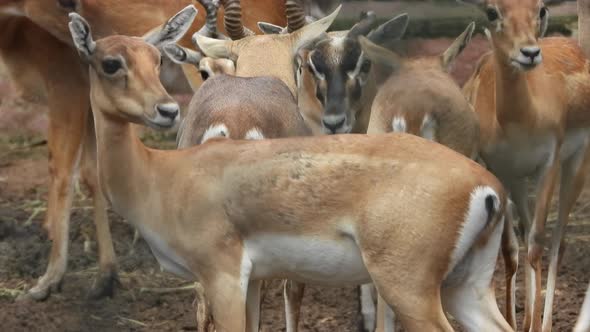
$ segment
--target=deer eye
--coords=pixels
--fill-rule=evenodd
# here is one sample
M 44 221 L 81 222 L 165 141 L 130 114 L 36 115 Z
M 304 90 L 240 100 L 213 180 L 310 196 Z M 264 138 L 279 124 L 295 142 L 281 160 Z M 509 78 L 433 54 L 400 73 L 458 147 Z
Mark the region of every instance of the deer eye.
M 63 8 L 68 10 L 75 11 L 76 9 L 76 1 L 74 0 L 58 0 L 58 2 L 59 6 Z
M 205 81 L 210 77 L 209 73 L 207 71 L 203 70 L 200 71 L 200 72 L 202 80 Z
M 122 64 L 120 60 L 118 59 L 107 59 L 102 61 L 102 68 L 105 74 L 112 75 L 114 74 L 122 68 Z
M 548 8 L 546 7 L 542 7 L 540 11 L 540 15 L 539 13 L 541 19 L 543 19 L 547 16 L 548 12 Z
M 371 67 L 371 62 L 369 61 L 363 61 L 360 71 L 364 73 L 368 73 L 370 71 Z
M 489 7 L 486 10 L 486 15 L 489 21 L 493 22 L 499 18 L 499 14 L 497 10 L 495 8 Z

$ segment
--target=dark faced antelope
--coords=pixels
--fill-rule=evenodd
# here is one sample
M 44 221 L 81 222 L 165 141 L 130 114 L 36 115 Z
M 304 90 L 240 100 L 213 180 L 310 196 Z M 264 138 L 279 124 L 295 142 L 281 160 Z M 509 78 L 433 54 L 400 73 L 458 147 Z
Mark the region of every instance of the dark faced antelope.
M 351 135 L 254 141 L 219 140 L 184 150 L 160 151 L 147 148 L 135 137 L 130 121 L 158 128 L 169 128 L 178 121 L 178 107 L 158 80 L 159 51 L 138 38 L 115 36 L 93 41 L 89 25 L 79 15 L 71 14 L 71 32 L 82 59 L 90 65 L 92 111 L 96 124 L 100 184 L 105 197 L 115 210 L 138 228 L 163 267 L 187 278 L 201 282 L 210 301 L 216 328 L 220 331 L 259 331 L 259 281 L 271 278 L 285 278 L 334 285 L 359 284 L 372 280 L 387 304 L 395 308 L 407 331 L 453 331 L 443 312 L 443 306 L 468 327 L 493 331 L 511 329 L 498 311 L 491 283 L 502 232 L 506 195 L 497 179 L 479 165 L 444 147 L 411 135 L 397 134 L 372 136 Z M 127 88 L 119 88 L 125 79 Z

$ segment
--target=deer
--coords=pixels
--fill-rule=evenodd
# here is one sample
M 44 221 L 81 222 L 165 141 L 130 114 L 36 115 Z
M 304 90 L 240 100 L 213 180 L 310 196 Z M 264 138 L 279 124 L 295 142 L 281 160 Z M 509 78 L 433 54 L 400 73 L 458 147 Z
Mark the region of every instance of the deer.
M 177 147 L 181 149 L 204 143 L 210 140 L 218 138 L 255 140 L 286 137 L 307 136 L 311 134 L 300 113 L 293 95 L 282 81 L 273 77 L 255 77 L 247 78 L 231 76 L 223 74 L 217 74 L 205 82 L 193 97 L 190 104 L 185 118 L 181 123 L 177 136 Z M 198 327 L 209 328 L 214 325 L 210 317 L 211 309 L 200 286 L 196 288 L 199 308 L 197 315 Z
M 471 23 L 461 35 L 441 55 L 405 59 L 389 49 L 377 45 L 364 37 L 358 38 L 364 54 L 373 64 L 389 70 L 391 74 L 381 86 L 373 102 L 368 130 L 368 134 L 380 134 L 392 132 L 405 132 L 440 143 L 473 160 L 477 159 L 479 135 L 479 121 L 472 107 L 462 93 L 461 89 L 449 74 L 455 60 L 469 43 L 475 28 L 475 23 Z M 506 267 L 506 278 L 507 320 L 515 329 L 515 292 L 516 272 L 518 264 L 518 244 L 510 221 L 504 228 L 502 250 Z M 386 318 L 376 320 L 384 325 L 378 326 L 378 330 L 393 331 L 393 314 L 390 309 L 382 307 L 382 301 L 379 301 L 378 313 Z M 365 319 L 371 327 L 371 319 Z
M 357 37 L 366 35 L 376 43 L 390 47 L 396 41 L 403 37 L 409 21 L 407 14 L 402 14 L 384 23 L 375 29 L 372 28 L 377 16 L 372 12 L 361 16 L 361 20 L 348 31 L 334 31 L 300 49 L 297 53 L 295 59 L 297 66 L 297 79 L 300 110 L 314 134 L 366 133 L 370 116 L 371 104 L 377 91 L 376 73 L 371 66 L 371 62 L 362 55 Z M 286 28 L 264 22 L 258 22 L 259 28 L 266 34 L 279 33 L 285 33 Z M 302 10 L 299 14 L 299 21 L 303 20 Z
M 80 57 L 89 64 L 90 96 L 97 137 L 99 182 L 106 199 L 116 211 L 138 228 L 163 267 L 185 278 L 200 280 L 210 302 L 217 331 L 257 331 L 259 326 L 259 292 L 261 279 L 284 278 L 332 285 L 357 284 L 372 280 L 387 304 L 395 308 L 408 331 L 453 330 L 443 312 L 443 305 L 470 330 L 511 330 L 497 307 L 491 283 L 502 235 L 506 195 L 501 183 L 483 167 L 451 150 L 421 138 L 406 134 L 321 136 L 262 140 L 237 140 L 217 139 L 187 149 L 163 151 L 148 148 L 134 135 L 132 122 L 162 129 L 174 126 L 178 121 L 179 108 L 158 80 L 158 66 L 161 56 L 157 48 L 136 37 L 112 36 L 94 40 L 89 24 L 79 14 L 71 13 L 70 29 Z M 117 87 L 127 79 L 127 90 Z M 104 71 L 105 60 L 113 70 Z M 419 175 L 421 183 L 413 181 Z
M 379 89 L 372 103 L 368 133 L 407 132 L 440 143 L 472 159 L 477 157 L 479 133 L 479 122 L 475 113 L 463 94 L 460 88 L 454 81 L 449 72 L 455 59 L 469 43 L 475 28 L 475 23 L 471 23 L 466 29 L 442 54 L 435 56 L 405 59 L 389 49 L 377 45 L 363 37 L 358 38 L 364 55 L 373 63 L 387 69 L 391 74 Z
M 190 5 L 191 1 L 121 1 L 100 0 L 96 1 L 77 0 L 41 1 L 19 0 L 0 3 L 0 12 L 7 16 L 7 28 L 1 30 L 1 55 L 7 64 L 10 72 L 20 75 L 22 66 L 27 65 L 27 75 L 36 78 L 28 81 L 46 99 L 49 107 L 49 119 L 48 142 L 50 175 L 48 205 L 44 223 L 52 243 L 48 266 L 45 273 L 21 299 L 43 300 L 60 289 L 67 266 L 69 213 L 71 206 L 74 177 L 78 169 L 94 200 L 94 219 L 98 245 L 99 271 L 89 291 L 89 298 L 112 296 L 118 279 L 116 257 L 112 243 L 106 211 L 106 203 L 102 198 L 96 177 L 96 155 L 94 126 L 90 112 L 80 112 L 90 107 L 86 66 L 81 63 L 73 46 L 67 24 L 69 20 L 67 14 L 73 11 L 82 12 L 92 23 L 99 35 L 117 33 L 133 35 L 143 35 L 162 25 L 165 17 L 170 17 L 184 6 Z M 284 25 L 284 3 L 272 1 L 258 1 L 244 0 L 244 4 L 249 10 L 240 18 L 253 30 L 260 19 L 272 20 Z M 198 31 L 205 20 L 205 15 L 198 15 L 190 31 Z M 201 75 L 195 71 L 195 87 L 201 83 Z M 191 43 L 190 34 L 186 41 Z M 199 4 L 195 4 L 199 8 L 203 7 Z
M 576 42 L 567 38 L 541 38 L 546 31 L 549 14 L 547 6 L 558 1 L 516 0 L 469 0 L 464 2 L 475 4 L 484 11 L 489 22 L 488 34 L 494 51 L 483 56 L 475 72 L 464 88 L 464 93 L 473 105 L 480 122 L 480 155 L 487 166 L 509 190 L 520 217 L 522 233 L 527 251 L 525 266 L 526 295 L 524 329 L 528 331 L 550 331 L 552 326 L 552 310 L 559 258 L 563 251 L 563 240 L 569 214 L 582 189 L 586 176 L 585 167 L 589 136 L 590 118 L 587 110 L 590 106 L 590 101 L 585 97 L 590 91 L 590 75 L 587 70 L 588 60 Z M 550 200 L 558 177 L 560 181 L 558 221 L 552 236 L 546 296 L 544 310 L 541 293 L 541 282 L 543 239 Z M 531 222 L 527 185 L 529 181 L 535 186 L 534 214 Z
M 277 78 L 271 77 L 256 77 L 248 78 L 225 75 L 218 75 L 206 81 L 193 97 L 189 106 L 186 117 L 180 126 L 177 137 L 177 144 L 179 148 L 183 148 L 204 143 L 211 139 L 218 137 L 223 137 L 231 139 L 246 139 L 255 140 L 271 138 L 306 136 L 311 134 L 299 112 L 294 97 L 284 83 Z

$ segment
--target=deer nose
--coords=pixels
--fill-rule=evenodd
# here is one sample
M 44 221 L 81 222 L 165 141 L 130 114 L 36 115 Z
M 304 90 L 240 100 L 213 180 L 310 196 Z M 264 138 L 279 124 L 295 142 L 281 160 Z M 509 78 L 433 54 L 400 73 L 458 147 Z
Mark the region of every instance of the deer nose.
M 177 103 L 164 103 L 162 104 L 157 104 L 156 107 L 157 112 L 163 117 L 167 118 L 174 119 L 178 116 L 179 112 L 179 107 Z
M 344 115 L 328 115 L 323 117 L 322 122 L 325 128 L 331 131 L 331 133 L 335 133 L 338 129 L 344 126 L 346 120 L 346 116 Z
M 532 59 L 534 59 L 540 55 L 541 51 L 541 49 L 537 46 L 531 46 L 527 47 L 524 47 L 520 50 L 523 55 Z

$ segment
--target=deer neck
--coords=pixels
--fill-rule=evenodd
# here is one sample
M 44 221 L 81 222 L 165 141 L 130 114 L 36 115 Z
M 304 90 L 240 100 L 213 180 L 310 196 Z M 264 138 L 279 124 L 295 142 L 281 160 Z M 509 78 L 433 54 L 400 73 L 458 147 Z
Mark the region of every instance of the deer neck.
M 131 124 L 100 112 L 93 107 L 94 118 L 97 138 L 97 153 L 99 182 L 103 193 L 109 202 L 118 213 L 125 211 L 132 214 L 134 210 L 139 204 L 138 200 L 145 199 L 151 171 L 150 166 L 150 152 L 138 138 Z M 123 215 L 126 219 L 134 220 L 133 215 Z
M 502 59 L 504 57 L 495 53 L 495 72 L 496 76 L 495 85 L 496 118 L 501 126 L 526 123 L 534 117 L 533 105 L 530 88 L 527 78 L 527 73 L 517 69 Z

